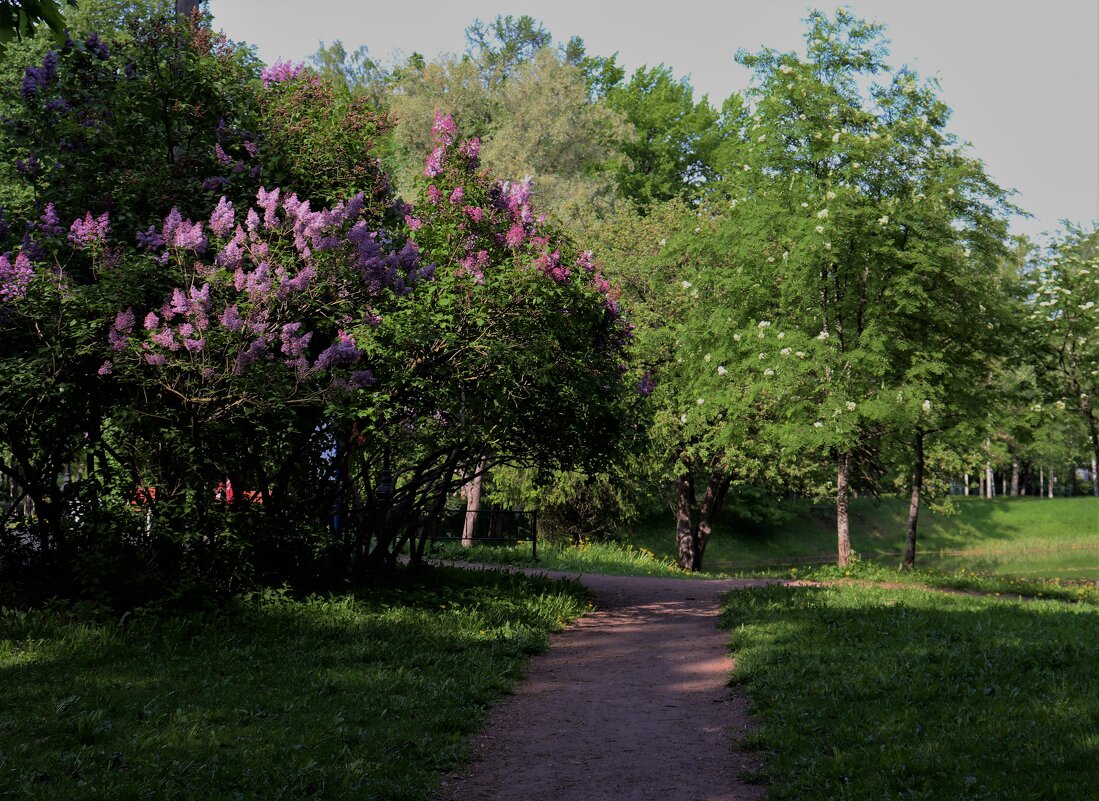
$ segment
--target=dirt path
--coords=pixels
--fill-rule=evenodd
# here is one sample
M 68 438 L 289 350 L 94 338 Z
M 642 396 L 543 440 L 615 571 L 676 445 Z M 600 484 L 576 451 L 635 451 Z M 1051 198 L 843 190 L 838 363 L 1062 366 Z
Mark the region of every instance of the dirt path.
M 763 798 L 764 788 L 739 781 L 739 773 L 757 766 L 753 758 L 736 750 L 736 742 L 750 728 L 746 701 L 726 686 L 733 664 L 728 653 L 728 633 L 716 627 L 719 595 L 728 590 L 770 582 L 745 580 L 692 580 L 586 575 L 579 578 L 595 593 L 597 610 L 554 638 L 548 651 L 531 659 L 527 678 L 510 699 L 491 710 L 484 732 L 474 742 L 479 759 L 466 774 L 445 779 L 436 798 L 440 801 L 733 801 Z

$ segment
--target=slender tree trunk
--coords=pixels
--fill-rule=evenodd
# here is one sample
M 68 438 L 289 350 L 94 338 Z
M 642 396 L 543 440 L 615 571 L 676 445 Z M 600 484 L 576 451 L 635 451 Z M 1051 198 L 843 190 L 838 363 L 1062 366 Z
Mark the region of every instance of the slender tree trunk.
M 714 464 L 699 510 L 698 520 L 695 529 L 695 552 L 691 570 L 698 571 L 702 569 L 705 550 L 712 532 L 715 518 L 720 509 L 731 480 L 719 464 Z
M 839 455 L 837 462 L 837 493 L 836 507 L 837 527 L 838 567 L 846 567 L 850 561 L 852 552 L 850 540 L 849 521 L 849 497 L 848 474 L 850 452 L 844 452 Z
M 1019 497 L 1020 477 L 1020 464 L 1018 460 L 1013 458 L 1012 463 L 1012 467 L 1010 491 L 1012 497 Z
M 1093 496 L 1099 497 L 1099 456 L 1093 453 L 1091 467 L 1091 473 Z
M 966 498 L 970 495 L 970 475 L 968 472 L 964 474 L 964 488 L 963 493 Z
M 915 566 L 918 516 L 922 489 L 924 465 L 924 454 L 923 441 L 924 433 L 917 429 L 914 440 L 914 464 L 907 532 L 907 540 L 903 563 L 904 569 L 910 570 Z
M 995 478 L 993 469 L 990 463 L 986 463 L 986 478 L 987 498 L 991 499 L 995 497 Z
M 1048 474 L 1047 478 L 1048 482 L 1048 498 L 1052 499 L 1054 496 L 1054 490 L 1055 478 L 1053 470 L 1051 469 Z
M 484 462 L 480 461 L 476 464 L 474 477 L 467 482 L 463 490 L 466 500 L 466 512 L 461 541 L 462 547 L 472 547 L 476 523 L 480 509 Z
M 678 564 L 681 569 L 691 570 L 696 561 L 697 542 L 696 537 L 696 532 L 692 523 L 691 511 L 694 500 L 694 484 L 688 463 L 685 473 L 675 479 L 677 500 L 676 521 L 676 531 L 678 550 Z
M 1044 469 L 1044 465 L 1039 465 L 1039 478 L 1037 491 L 1037 495 L 1040 499 L 1042 497 L 1045 484 Z

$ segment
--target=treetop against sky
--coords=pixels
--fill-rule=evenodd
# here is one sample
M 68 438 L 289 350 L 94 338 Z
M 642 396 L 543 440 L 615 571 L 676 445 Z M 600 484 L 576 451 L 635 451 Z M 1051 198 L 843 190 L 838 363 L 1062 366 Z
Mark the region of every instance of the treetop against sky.
M 906 64 L 942 82 L 943 98 L 955 112 L 949 128 L 963 141 L 972 142 L 974 156 L 983 160 L 997 184 L 1018 190 L 1017 205 L 1035 216 L 1013 220 L 1012 230 L 1033 235 L 1058 228 L 1062 218 L 1085 225 L 1099 218 L 1099 99 L 1096 89 L 1099 61 L 1099 5 L 1070 0 L 1008 6 L 989 0 L 961 3 L 933 0 L 914 5 L 898 0 L 855 0 L 847 4 L 857 16 L 887 24 L 894 65 Z M 341 41 L 351 50 L 365 44 L 373 57 L 388 64 L 418 51 L 430 59 L 442 53 L 461 53 L 465 47 L 464 29 L 474 20 L 527 14 L 542 21 L 561 43 L 574 35 L 582 37 L 591 55 L 614 55 L 627 70 L 663 63 L 690 79 L 698 94 L 707 94 L 714 105 L 747 86 L 751 75 L 732 59 L 739 48 L 755 51 L 763 46 L 801 52 L 807 3 L 802 0 L 737 0 L 717 5 L 700 0 L 682 0 L 670 14 L 667 5 L 654 0 L 587 2 L 580 0 L 474 0 L 465 3 L 389 4 L 366 13 L 352 0 L 314 0 L 306 14 L 291 0 L 209 0 L 215 26 L 233 38 L 255 44 L 262 59 L 272 64 L 276 59 L 305 60 L 323 42 Z

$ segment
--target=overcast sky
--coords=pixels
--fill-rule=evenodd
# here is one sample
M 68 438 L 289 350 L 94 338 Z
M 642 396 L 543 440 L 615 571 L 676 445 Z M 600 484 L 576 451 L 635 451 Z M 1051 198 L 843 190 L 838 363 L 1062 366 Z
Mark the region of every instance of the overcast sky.
M 1094 0 L 1046 0 L 1024 3 L 981 0 L 856 0 L 845 4 L 860 16 L 887 24 L 894 65 L 909 64 L 925 76 L 938 76 L 945 101 L 955 110 L 950 130 L 972 146 L 998 184 L 1019 191 L 1015 202 L 1035 217 L 1013 223 L 1014 230 L 1032 235 L 1058 228 L 1061 218 L 1087 225 L 1099 219 L 1099 3 Z M 732 60 L 737 48 L 801 50 L 805 11 L 812 6 L 831 12 L 836 4 L 813 5 L 802 0 L 450 0 L 370 2 L 349 0 L 209 0 L 215 26 L 234 39 L 256 45 L 261 59 L 305 61 L 321 42 L 342 41 L 349 51 L 366 44 L 372 57 L 386 64 L 417 51 L 430 59 L 442 53 L 460 53 L 465 49 L 464 28 L 477 17 L 488 22 L 500 14 L 529 15 L 542 21 L 558 42 L 581 35 L 591 55 L 619 54 L 619 62 L 628 69 L 662 63 L 690 79 L 698 94 L 708 94 L 714 105 L 747 85 L 750 76 Z

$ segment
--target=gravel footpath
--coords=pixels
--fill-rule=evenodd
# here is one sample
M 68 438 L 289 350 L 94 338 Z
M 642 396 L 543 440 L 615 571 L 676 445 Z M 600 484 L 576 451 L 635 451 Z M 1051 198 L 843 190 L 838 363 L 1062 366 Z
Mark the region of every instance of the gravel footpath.
M 720 595 L 726 591 L 773 582 L 745 580 L 700 580 L 548 573 L 578 579 L 596 594 L 596 610 L 553 638 L 548 652 L 535 656 L 515 694 L 491 710 L 484 730 L 473 742 L 478 759 L 463 775 L 445 777 L 435 798 L 439 801 L 736 801 L 763 798 L 764 787 L 741 782 L 738 775 L 757 766 L 756 756 L 737 751 L 736 744 L 751 727 L 746 700 L 726 684 L 734 666 L 729 654 L 727 632 L 716 627 Z

